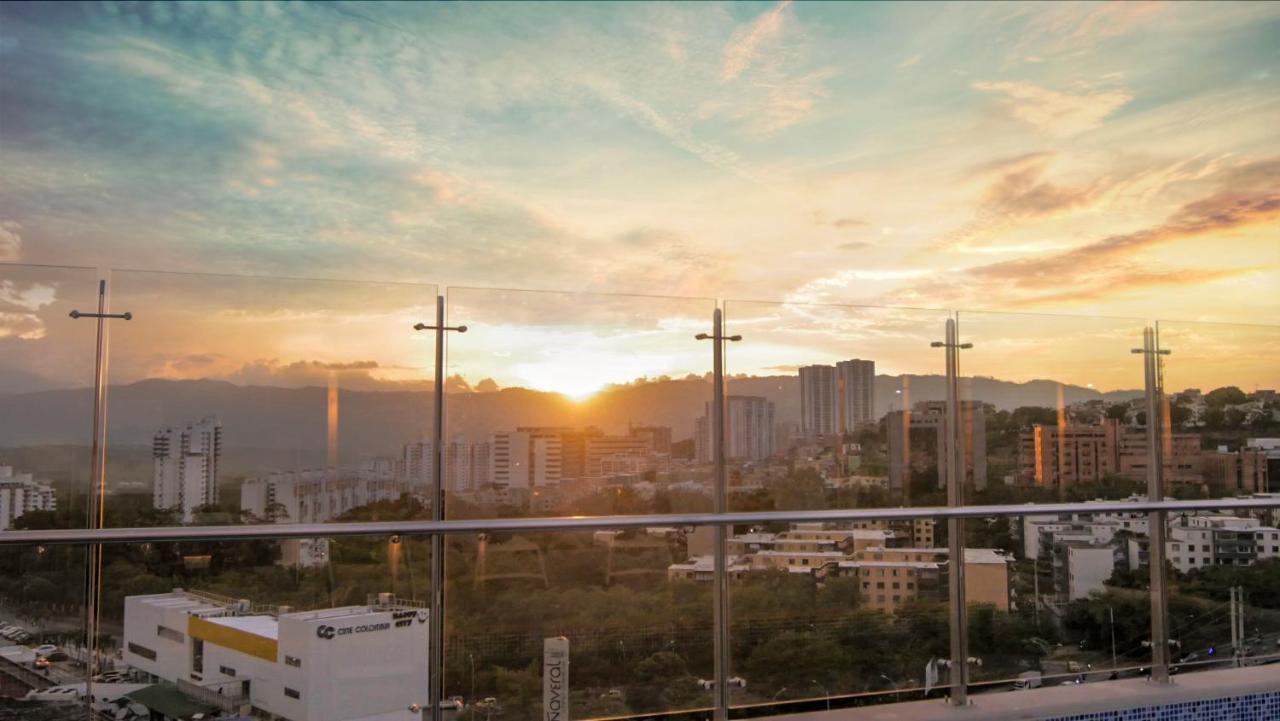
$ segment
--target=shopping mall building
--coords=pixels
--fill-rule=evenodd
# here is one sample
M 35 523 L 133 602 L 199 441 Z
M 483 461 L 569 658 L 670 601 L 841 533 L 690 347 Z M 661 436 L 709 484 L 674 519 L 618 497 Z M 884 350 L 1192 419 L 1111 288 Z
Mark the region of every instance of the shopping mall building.
M 396 721 L 421 718 L 411 707 L 426 704 L 428 664 L 428 610 L 412 602 L 381 593 L 366 605 L 297 612 L 285 607 L 263 607 L 239 600 L 179 589 L 169 593 L 126 597 L 124 631 L 126 664 L 176 686 L 192 698 L 232 697 L 243 714 L 251 710 L 295 721 Z

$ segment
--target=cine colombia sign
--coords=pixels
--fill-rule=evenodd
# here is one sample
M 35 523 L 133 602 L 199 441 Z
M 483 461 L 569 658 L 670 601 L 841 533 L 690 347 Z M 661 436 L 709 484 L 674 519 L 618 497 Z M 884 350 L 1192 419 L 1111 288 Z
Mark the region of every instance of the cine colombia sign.
M 565 637 L 544 638 L 543 667 L 543 721 L 569 721 L 568 687 L 569 683 L 569 640 Z

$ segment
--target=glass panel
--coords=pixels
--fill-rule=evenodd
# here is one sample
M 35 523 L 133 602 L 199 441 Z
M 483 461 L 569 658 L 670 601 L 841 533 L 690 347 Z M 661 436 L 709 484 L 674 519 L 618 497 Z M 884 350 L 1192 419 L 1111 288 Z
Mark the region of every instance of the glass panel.
M 1163 367 L 1165 430 L 1165 480 L 1169 495 L 1179 498 L 1218 498 L 1280 491 L 1280 360 L 1280 326 L 1258 326 L 1160 321 L 1158 328 Z
M 417 719 L 410 706 L 427 704 L 430 536 L 348 536 L 316 539 L 114 544 L 104 546 L 102 645 L 121 674 L 93 687 L 96 698 L 119 691 L 133 694 L 133 703 L 164 715 L 184 706 L 183 717 L 204 712 L 206 718 L 236 717 L 323 718 L 344 721 L 370 718 Z
M 943 311 L 888 308 L 725 301 L 726 332 L 743 336 L 726 349 L 727 394 L 726 453 L 729 459 L 730 508 L 735 510 L 873 507 L 892 505 L 945 505 L 945 494 L 937 472 L 936 413 L 945 397 L 945 359 L 941 349 L 930 348 L 930 342 L 942 339 L 948 314 Z
M 1280 327 L 1160 321 L 1159 336 L 1163 364 L 1165 436 L 1162 443 L 1167 494 L 1179 498 L 1280 497 L 1280 402 L 1275 389 L 1280 388 Z M 1280 574 L 1280 518 L 1275 508 L 1258 511 L 1203 511 L 1170 517 L 1166 552 L 1169 569 L 1171 655 L 1177 672 L 1217 668 L 1237 664 L 1250 666 L 1274 660 L 1280 652 L 1280 600 L 1273 591 Z M 1240 595 L 1233 603 L 1232 590 Z
M 1146 539 L 1147 513 L 1083 513 L 969 520 L 966 530 L 969 654 L 982 662 L 971 667 L 974 694 L 1094 682 L 1147 674 L 1150 663 L 1150 597 L 1147 592 Z M 994 574 L 1008 576 L 1007 584 L 992 584 L 987 580 Z M 1090 544 L 1079 539 L 1090 535 Z
M 695 424 L 711 397 L 711 344 L 693 337 L 710 331 L 715 302 L 699 299 L 448 288 L 449 324 L 468 326 L 467 332 L 448 336 L 446 431 L 447 515 L 452 518 L 503 515 L 593 515 L 705 510 L 712 508 L 709 465 L 696 457 Z
M 412 451 L 431 439 L 433 417 L 434 333 L 414 331 L 415 322 L 435 323 L 435 286 L 273 278 L 115 271 L 111 281 L 112 307 L 133 313 L 132 321 L 116 323 L 111 332 L 109 452 L 107 473 L 108 525 L 163 525 L 179 523 L 308 522 L 428 516 L 430 465 Z
M 945 398 L 944 355 L 929 344 L 944 337 L 946 311 L 726 301 L 726 332 L 743 336 L 727 348 L 726 450 L 730 510 L 784 510 L 945 504 L 945 492 L 939 484 L 935 411 Z M 745 688 L 734 692 L 735 706 L 778 705 L 775 711 L 815 709 L 814 700 L 841 697 L 840 704 L 881 702 L 922 695 L 929 659 L 948 656 L 945 528 L 930 518 L 896 522 L 781 524 L 732 528 L 730 537 L 732 675 L 745 680 Z
M 26 718 L 24 710 L 38 708 L 50 714 L 39 718 L 77 720 L 85 718 L 86 662 L 88 658 L 84 593 L 87 563 L 85 547 L 64 545 L 0 545 L 0 718 Z M 99 668 L 111 668 L 111 660 L 106 653 L 100 655 Z M 6 703 L 5 699 L 28 699 L 22 702 Z M 59 701 L 56 706 L 44 702 Z
M 97 273 L 95 269 L 0 264 L 0 533 L 25 529 L 82 528 L 87 525 L 92 466 L 93 398 L 97 320 L 90 318 L 71 319 L 71 310 L 93 313 L 98 310 Z M 86 646 L 85 584 L 87 564 L 84 548 L 63 546 L 0 546 L 0 697 L 20 697 L 32 691 L 72 701 L 60 709 L 66 718 L 83 718 Z
M 93 313 L 98 310 L 97 273 L 95 269 L 0 264 L 0 532 L 8 528 L 81 528 L 87 525 L 93 424 L 93 400 L 97 321 L 92 318 L 71 319 L 72 310 Z
M 1144 324 L 1141 320 L 962 311 L 958 316 L 959 341 L 973 346 L 959 351 L 963 452 L 985 468 L 985 484 L 966 476 L 965 498 L 967 505 L 1146 498 L 1146 432 L 1132 412 L 1144 402 L 1143 361 L 1132 349 L 1142 347 Z M 1131 591 L 1145 572 L 1146 513 L 1099 514 L 1079 513 L 1055 517 L 969 519 L 965 523 L 967 569 L 974 576 L 968 583 L 970 654 L 983 660 L 971 673 L 977 690 L 1010 688 L 1018 679 L 1043 674 L 1045 684 L 1103 680 L 1110 676 L 1110 614 L 1118 615 L 1116 667 L 1147 666 L 1151 653 L 1140 644 L 1149 638 L 1149 598 Z M 999 566 L 1010 578 L 1008 596 L 995 595 L 979 580 Z M 1148 627 L 1132 626 L 1136 613 L 1147 620 Z
M 494 533 L 450 538 L 446 695 L 461 697 L 474 718 L 528 721 L 540 718 L 607 718 L 641 714 L 706 712 L 712 701 L 709 686 L 712 675 L 711 580 L 705 569 L 668 569 L 672 558 L 684 556 L 690 529 L 649 528 L 632 530 L 527 534 Z M 555 654 L 567 648 L 567 657 Z
M 741 533 L 730 543 L 735 556 L 732 572 L 732 673 L 745 687 L 734 692 L 734 706 L 775 706 L 769 712 L 818 709 L 825 705 L 852 706 L 946 695 L 947 670 L 935 665 L 936 676 L 927 669 L 937 660 L 949 657 L 946 548 L 863 546 L 850 528 L 824 530 L 825 535 L 846 537 L 839 543 L 846 559 L 804 572 L 799 564 L 788 568 L 769 557 L 740 552 Z M 792 527 L 787 533 L 811 534 L 813 529 Z

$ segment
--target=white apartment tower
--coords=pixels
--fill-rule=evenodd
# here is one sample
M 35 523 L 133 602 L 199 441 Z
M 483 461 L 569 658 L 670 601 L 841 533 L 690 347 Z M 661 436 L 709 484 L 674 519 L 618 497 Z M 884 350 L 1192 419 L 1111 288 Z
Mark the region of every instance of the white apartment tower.
M 801 431 L 807 442 L 822 436 L 834 435 L 837 431 L 839 398 L 836 375 L 836 369 L 832 366 L 820 365 L 802 366 L 799 373 L 801 396 Z
M 11 466 L 0 466 L 0 531 L 8 530 L 16 519 L 31 511 L 56 511 L 56 502 L 54 490 L 48 485 L 34 481 L 31 473 L 15 473 Z
M 727 460 L 746 461 L 759 461 L 772 455 L 775 450 L 775 405 L 765 398 L 756 396 L 728 396 L 725 417 L 725 455 Z M 695 434 L 695 447 L 697 459 L 705 463 L 712 462 L 711 414 L 711 402 L 705 403 L 705 415 L 697 420 L 697 430 Z
M 153 457 L 154 479 L 153 504 L 156 509 L 174 509 L 180 511 L 183 522 L 190 522 L 197 507 L 218 502 L 217 482 L 222 430 L 220 421 L 214 416 L 207 417 L 183 427 L 169 427 L 158 430 L 153 437 Z
M 837 363 L 836 368 L 837 385 L 841 399 L 839 425 L 843 431 L 851 431 L 863 424 L 875 421 L 874 399 L 875 362 L 871 360 L 853 359 Z
M 839 362 L 835 366 L 819 365 L 802 366 L 799 370 L 801 398 L 801 431 L 806 441 L 812 441 L 821 436 L 829 436 L 854 430 L 861 424 L 875 421 L 874 399 L 875 362 L 871 360 L 851 359 Z
M 491 437 L 489 447 L 489 465 L 491 469 L 491 483 L 498 488 L 514 488 L 525 489 L 548 486 L 558 486 L 562 478 L 562 442 L 558 435 L 547 435 L 522 431 L 494 433 Z

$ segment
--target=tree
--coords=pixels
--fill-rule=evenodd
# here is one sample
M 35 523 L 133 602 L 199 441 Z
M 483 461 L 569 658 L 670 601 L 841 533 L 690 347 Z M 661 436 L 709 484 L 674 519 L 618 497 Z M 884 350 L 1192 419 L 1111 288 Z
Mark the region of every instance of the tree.
M 1239 388 L 1235 386 L 1227 386 L 1212 390 L 1205 395 L 1205 401 L 1207 405 L 1212 408 L 1223 408 L 1224 406 L 1233 405 L 1244 403 L 1248 400 L 1246 394 Z
M 752 651 L 745 664 L 746 678 L 754 688 L 766 694 L 776 692 L 785 687 L 803 685 L 815 680 L 830 686 L 839 668 L 844 668 L 843 649 L 831 639 L 809 632 L 785 631 L 774 636 L 758 646 Z

